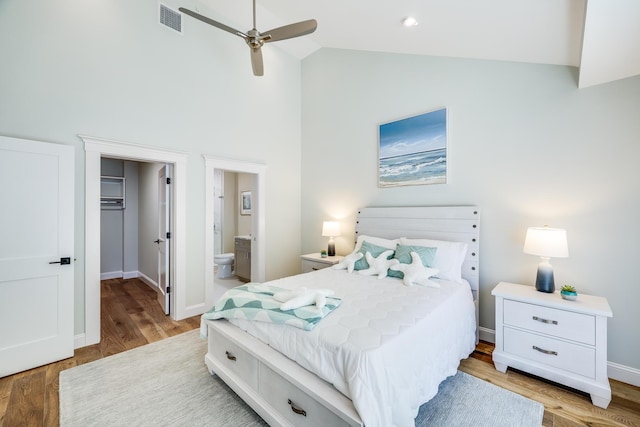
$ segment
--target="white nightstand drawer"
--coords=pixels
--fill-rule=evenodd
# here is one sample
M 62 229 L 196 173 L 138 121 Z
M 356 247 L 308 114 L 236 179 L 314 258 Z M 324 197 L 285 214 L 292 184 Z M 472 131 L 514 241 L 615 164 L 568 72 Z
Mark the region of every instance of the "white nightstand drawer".
M 331 267 L 331 264 L 326 263 L 318 261 L 307 260 L 303 260 L 303 273 L 319 270 L 325 268 Z
M 319 427 L 334 426 L 349 426 L 346 422 L 314 399 L 292 384 L 287 381 L 265 365 L 261 365 L 260 380 L 260 388 L 261 394 L 269 404 L 282 414 L 296 427 L 306 427 L 315 426 Z
M 209 328 L 208 353 L 220 363 L 233 372 L 247 384 L 255 390 L 258 386 L 258 360 L 222 335 L 215 329 Z
M 591 345 L 595 344 L 596 337 L 595 326 L 595 316 L 556 309 L 533 304 L 504 299 L 504 317 L 503 321 L 505 325 L 512 325 L 525 329 Z
M 523 331 L 505 327 L 504 330 L 504 351 L 511 354 L 577 374 L 586 377 L 595 378 L 595 349 Z

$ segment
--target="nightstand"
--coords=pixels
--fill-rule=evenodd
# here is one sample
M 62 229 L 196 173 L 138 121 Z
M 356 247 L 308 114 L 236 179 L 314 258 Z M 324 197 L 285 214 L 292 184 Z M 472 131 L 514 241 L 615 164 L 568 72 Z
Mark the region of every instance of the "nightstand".
M 534 287 L 502 282 L 493 289 L 492 293 L 496 298 L 495 312 L 496 316 L 496 339 L 493 361 L 497 370 L 504 372 L 510 367 L 524 371 L 573 388 L 589 393 L 593 404 L 603 408 L 607 407 L 611 399 L 611 391 L 607 374 L 607 318 L 613 315 L 606 298 L 579 294 L 577 301 L 568 301 L 561 298 L 559 291 L 552 293 L 537 292 Z
M 320 253 L 312 253 L 312 254 L 301 255 L 302 263 L 302 273 L 305 273 L 329 267 L 336 264 L 340 262 L 344 257 L 339 255 L 328 257 L 321 257 Z

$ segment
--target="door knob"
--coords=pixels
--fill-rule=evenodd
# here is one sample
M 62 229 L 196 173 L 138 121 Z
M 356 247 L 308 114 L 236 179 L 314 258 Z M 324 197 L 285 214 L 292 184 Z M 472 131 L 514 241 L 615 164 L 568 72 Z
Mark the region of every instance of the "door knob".
M 154 243 L 159 244 L 160 243 L 160 239 L 158 239 L 154 241 Z
M 70 257 L 63 257 L 58 261 L 49 262 L 49 264 L 56 264 L 67 265 L 71 264 L 71 260 Z

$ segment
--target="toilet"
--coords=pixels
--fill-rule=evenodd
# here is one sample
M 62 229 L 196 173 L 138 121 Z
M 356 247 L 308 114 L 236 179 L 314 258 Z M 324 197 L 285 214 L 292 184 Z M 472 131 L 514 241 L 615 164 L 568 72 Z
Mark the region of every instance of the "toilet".
M 217 278 L 224 279 L 232 277 L 232 267 L 234 260 L 234 253 L 225 253 L 214 256 L 214 264 L 218 265 Z

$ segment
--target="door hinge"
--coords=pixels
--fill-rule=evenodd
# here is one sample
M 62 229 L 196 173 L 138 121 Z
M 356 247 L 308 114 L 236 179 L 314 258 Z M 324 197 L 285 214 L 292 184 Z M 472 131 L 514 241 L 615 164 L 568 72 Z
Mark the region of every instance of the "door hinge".
M 166 292 L 168 295 L 171 291 L 171 288 L 170 286 L 166 288 Z
M 166 234 L 166 239 L 170 239 L 171 238 L 171 234 L 172 233 L 168 232 Z
M 172 178 L 168 177 L 166 179 L 166 184 L 171 184 L 171 179 Z

